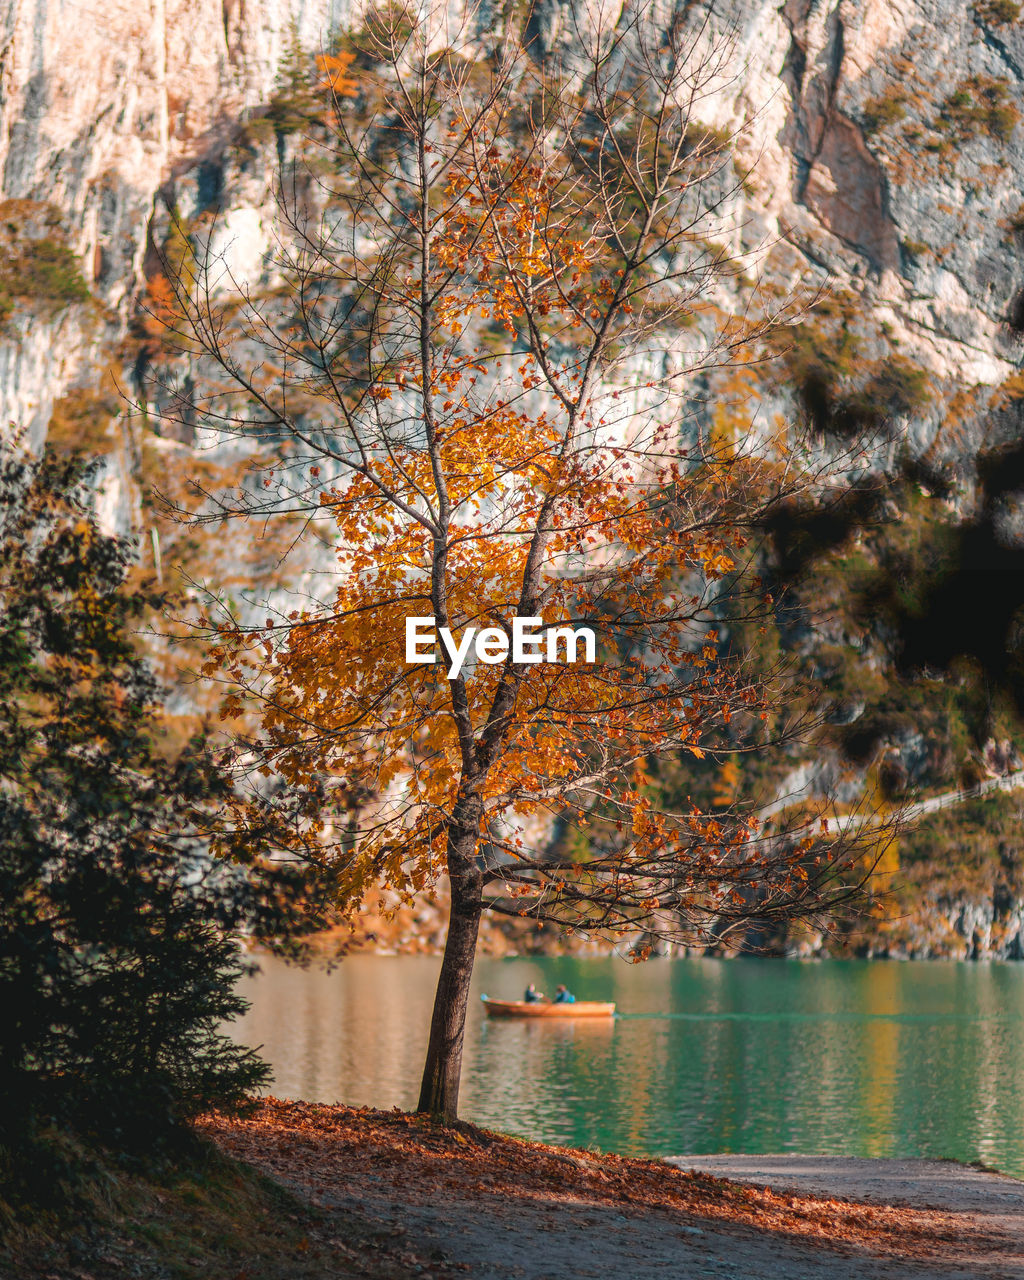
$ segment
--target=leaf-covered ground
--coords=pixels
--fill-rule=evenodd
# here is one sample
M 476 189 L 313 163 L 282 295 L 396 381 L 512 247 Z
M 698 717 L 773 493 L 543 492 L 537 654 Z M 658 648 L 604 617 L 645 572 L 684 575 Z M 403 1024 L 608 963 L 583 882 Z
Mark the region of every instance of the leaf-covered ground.
M 36 1187 L 35 1199 L 7 1199 L 0 1184 L 0 1277 L 4 1280 L 352 1280 L 549 1280 L 762 1277 L 766 1280 L 1004 1280 L 1024 1276 L 1024 1200 L 1015 1183 L 952 1165 L 942 1177 L 944 1210 L 775 1192 L 674 1168 L 666 1163 L 543 1146 L 463 1125 L 448 1129 L 410 1114 L 267 1100 L 246 1118 L 207 1117 L 181 1159 L 117 1157 L 57 1136 L 46 1159 L 57 1180 L 29 1170 L 19 1185 Z M 893 1162 L 849 1161 L 845 1186 L 873 1188 L 868 1175 Z M 904 1162 L 898 1193 L 913 1199 L 915 1162 Z M 817 1185 L 843 1185 L 832 1164 L 817 1173 Z
M 588 1276 L 755 1275 L 799 1280 L 812 1277 L 1024 1277 L 1018 1239 L 999 1222 L 961 1213 L 776 1193 L 679 1170 L 660 1162 L 548 1147 L 462 1125 L 450 1129 L 408 1114 L 267 1099 L 253 1116 L 240 1120 L 209 1118 L 202 1126 L 225 1150 L 304 1195 L 323 1214 L 342 1212 L 376 1226 L 382 1237 L 396 1242 L 396 1258 L 423 1277 L 477 1276 L 559 1280 Z

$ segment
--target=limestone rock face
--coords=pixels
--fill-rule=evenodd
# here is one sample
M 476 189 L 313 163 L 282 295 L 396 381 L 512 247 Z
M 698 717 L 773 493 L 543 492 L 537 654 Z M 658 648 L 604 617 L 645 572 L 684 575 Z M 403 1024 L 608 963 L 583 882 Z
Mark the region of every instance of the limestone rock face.
M 783 5 L 734 0 L 713 7 L 704 40 L 731 40 L 716 94 L 700 105 L 709 122 L 740 130 L 738 149 L 752 169 L 744 219 L 795 250 L 786 267 L 769 263 L 768 271 L 828 273 L 833 288 L 851 282 L 897 343 L 939 379 L 994 388 L 1020 359 L 1012 324 L 1024 288 L 1015 233 L 1006 231 L 1024 192 L 1024 150 L 1016 117 L 1024 96 L 1024 24 L 981 21 L 976 7 L 939 0 L 790 0 Z M 0 21 L 0 198 L 49 202 L 59 210 L 112 336 L 123 327 L 138 289 L 149 224 L 160 189 L 189 172 L 200 185 L 221 182 L 223 153 L 231 124 L 268 96 L 291 39 L 315 48 L 334 30 L 359 20 L 359 0 L 109 0 L 73 0 L 62 8 L 43 0 L 12 0 Z M 0 415 L 21 417 L 33 400 L 38 421 L 62 388 L 60 371 L 30 348 L 48 340 L 15 325 L 7 337 Z M 541 45 L 557 51 L 631 20 L 635 10 L 617 0 L 581 5 L 541 0 L 531 21 Z M 935 417 L 906 426 L 915 445 L 950 454 Z M 1006 423 L 975 421 L 957 447 L 975 449 Z M 473 17 L 480 32 L 501 23 L 497 7 L 487 3 Z M 668 23 L 670 4 L 646 7 L 643 21 Z M 706 16 L 703 6 L 690 4 L 686 18 L 696 32 Z
M 927 401 L 895 411 L 891 459 L 902 449 L 926 470 L 956 476 L 959 514 L 971 511 L 979 455 L 1024 435 L 1024 118 L 1024 20 L 997 21 L 995 6 L 956 0 L 658 0 L 638 6 L 619 0 L 535 0 L 529 30 L 539 51 L 571 67 L 573 47 L 634 20 L 665 27 L 680 16 L 695 36 L 694 59 L 711 59 L 714 86 L 695 109 L 701 123 L 734 133 L 740 187 L 729 211 L 734 247 L 750 254 L 751 271 L 784 290 L 805 282 L 844 297 L 869 360 L 895 355 L 925 376 Z M 215 244 L 239 282 L 265 283 L 275 215 L 273 188 L 280 154 L 270 142 L 239 155 L 236 128 L 272 95 L 278 71 L 294 42 L 314 50 L 335 31 L 359 24 L 365 0 L 30 0 L 10 0 L 0 12 L 0 238 L 32 209 L 51 205 L 93 298 L 48 308 L 23 297 L 0 326 L 0 430 L 19 422 L 37 444 L 45 438 L 55 402 L 113 375 L 130 396 L 142 394 L 133 379 L 139 307 L 155 245 L 163 242 L 174 209 L 188 221 L 217 205 Z M 144 442 L 145 428 L 127 414 L 114 427 L 102 506 L 111 522 L 137 531 L 144 515 L 132 490 L 135 461 L 148 446 L 161 465 L 191 448 L 190 440 Z M 1019 912 L 995 942 L 989 921 L 961 919 L 957 905 L 948 929 L 980 953 L 1019 953 Z M 994 526 L 1005 547 L 1024 546 L 1024 489 L 1001 488 Z M 508 5 L 483 0 L 471 10 L 473 39 L 500 31 Z M 439 46 L 470 9 L 460 0 L 437 13 Z M 184 387 L 192 373 L 183 360 L 166 377 Z M 852 722 L 864 705 L 853 698 L 836 723 Z M 768 408 L 791 411 L 784 391 Z
M 104 308 L 103 325 L 108 347 L 123 330 L 134 300 L 157 191 L 181 168 L 198 168 L 221 148 L 226 127 L 248 106 L 264 100 L 273 88 L 277 68 L 292 35 L 313 48 L 351 14 L 347 0 L 112 0 L 74 0 L 63 6 L 44 0 L 13 0 L 0 15 L 0 211 L 14 217 L 11 201 L 46 202 L 58 210 L 91 289 Z M 46 324 L 29 317 L 0 337 L 0 422 L 19 421 L 36 437 L 44 433 L 51 406 L 73 379 L 88 381 L 90 370 L 79 360 L 54 355 L 69 342 L 66 319 Z M 97 376 L 106 363 L 96 343 Z
M 3 196 L 50 200 L 59 206 L 80 229 L 83 252 L 113 235 L 111 192 L 122 186 L 143 203 L 180 162 L 194 162 L 217 141 L 210 131 L 268 95 L 288 42 L 293 37 L 314 48 L 352 14 L 348 0 L 258 0 L 257 4 L 234 0 L 110 0 L 76 0 L 63 7 L 42 0 L 17 0 L 7 8 L 0 31 L 4 91 L 0 100 L 0 162 Z

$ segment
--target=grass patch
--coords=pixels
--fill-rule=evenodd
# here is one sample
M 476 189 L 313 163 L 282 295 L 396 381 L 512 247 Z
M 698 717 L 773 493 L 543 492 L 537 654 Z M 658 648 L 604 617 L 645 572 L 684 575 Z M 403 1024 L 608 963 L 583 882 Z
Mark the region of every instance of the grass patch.
M 906 117 L 906 95 L 903 89 L 897 86 L 891 86 L 880 95 L 867 100 L 863 105 L 864 127 L 866 132 L 870 134 L 878 132 L 897 123 Z
M 49 444 L 62 452 L 82 450 L 91 455 L 109 453 L 114 443 L 109 432 L 110 424 L 121 410 L 122 404 L 114 389 L 80 388 L 69 392 L 54 403 L 47 438 Z
M 1011 236 L 1016 237 L 1024 236 L 1024 204 L 1022 204 L 1004 220 L 1000 224 Z
M 29 200 L 7 200 L 0 203 L 0 325 L 6 323 L 18 309 L 30 309 L 48 315 L 54 315 L 68 306 L 89 302 L 91 295 L 77 256 L 66 243 L 59 211 L 49 205 Z
M 1019 19 L 1021 12 L 1021 4 L 1016 0 L 977 0 L 974 6 L 974 12 L 979 21 L 987 25 L 994 26 L 1004 25 L 1015 22 Z
M 965 142 L 986 134 L 999 142 L 1009 142 L 1021 115 L 1011 96 L 1009 82 L 1004 78 L 975 75 L 960 83 L 944 102 L 936 126 L 949 132 L 960 142 Z
M 891 354 L 879 359 L 870 359 L 857 315 L 849 311 L 833 316 L 820 309 L 818 317 L 788 329 L 780 344 L 781 362 L 811 423 L 817 430 L 841 438 L 852 438 L 865 431 L 872 432 L 894 417 L 911 417 L 926 410 L 934 397 L 928 372 L 900 354 Z
M 938 880 L 951 890 L 963 889 L 986 896 L 992 893 L 994 881 L 1007 876 L 1013 880 L 1015 888 L 1021 889 L 1021 869 L 1024 862 L 1024 838 L 1021 827 L 1022 798 L 1020 794 L 996 792 L 947 809 L 909 825 L 900 837 L 901 863 L 905 869 L 929 864 L 928 882 L 932 885 Z
M 177 1150 L 142 1159 L 95 1148 L 66 1134 L 48 1132 L 29 1146 L 0 1148 L 0 1274 L 7 1278 L 90 1276 L 90 1280 L 130 1276 L 138 1280 L 179 1280 L 180 1276 L 208 1280 L 319 1280 L 373 1276 L 385 1280 L 403 1280 L 415 1271 L 394 1255 L 392 1234 L 342 1211 L 316 1209 L 276 1181 L 221 1152 L 212 1142 L 186 1133 Z

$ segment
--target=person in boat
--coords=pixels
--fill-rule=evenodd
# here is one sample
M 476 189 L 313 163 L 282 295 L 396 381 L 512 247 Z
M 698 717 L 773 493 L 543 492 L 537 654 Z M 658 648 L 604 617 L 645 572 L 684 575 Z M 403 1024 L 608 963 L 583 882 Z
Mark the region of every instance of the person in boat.
M 563 984 L 559 984 L 554 995 L 554 1003 L 567 1003 L 565 1004 L 575 1003 L 576 999 L 574 995 Z
M 536 989 L 535 985 L 531 982 L 526 989 L 523 998 L 525 1003 L 536 1003 L 543 1002 L 545 998 L 544 994 Z

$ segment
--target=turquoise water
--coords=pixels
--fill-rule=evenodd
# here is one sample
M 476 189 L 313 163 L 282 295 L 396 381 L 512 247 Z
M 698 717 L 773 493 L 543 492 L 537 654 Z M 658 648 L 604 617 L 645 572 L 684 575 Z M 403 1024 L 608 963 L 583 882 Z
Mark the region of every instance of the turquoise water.
M 619 960 L 482 960 L 477 965 L 463 1076 L 462 1114 L 483 1125 L 543 1140 L 635 1154 L 731 1152 L 927 1156 L 979 1160 L 1024 1177 L 1024 965 L 770 960 L 658 960 L 634 967 Z M 438 963 L 431 958 L 356 956 L 332 972 L 293 969 L 271 959 L 243 988 L 254 1007 L 237 1026 L 238 1039 L 260 1046 L 275 1070 L 274 1091 L 281 1096 L 405 1108 L 415 1105 Z M 530 980 L 547 991 L 564 981 L 582 998 L 616 1000 L 620 1016 L 607 1023 L 488 1022 L 481 1013 L 479 992 L 515 999 Z

